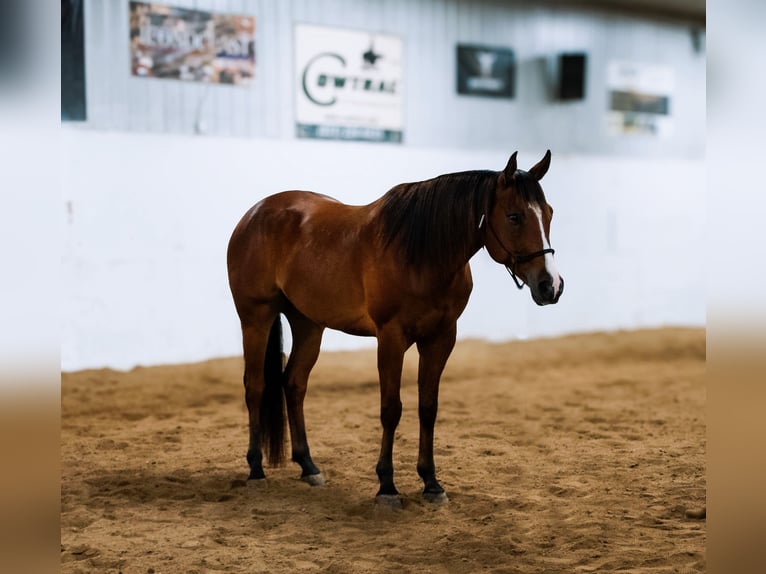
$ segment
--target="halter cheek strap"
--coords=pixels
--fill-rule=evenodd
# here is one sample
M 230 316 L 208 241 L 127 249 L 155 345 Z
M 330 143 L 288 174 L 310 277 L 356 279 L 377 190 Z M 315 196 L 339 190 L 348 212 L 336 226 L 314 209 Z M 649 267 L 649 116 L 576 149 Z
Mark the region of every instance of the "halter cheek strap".
M 520 255 L 515 254 L 505 246 L 503 242 L 483 213 L 478 226 L 479 230 L 487 221 L 487 227 L 490 231 L 502 249 L 508 254 L 512 265 L 504 264 L 504 266 L 512 278 L 518 289 L 523 289 L 525 283 L 519 280 L 514 271 L 516 265 L 525 263 L 538 257 L 544 256 L 549 253 L 554 254 L 555 250 L 551 248 L 543 249 L 532 253 Z M 486 239 L 484 243 L 486 244 Z

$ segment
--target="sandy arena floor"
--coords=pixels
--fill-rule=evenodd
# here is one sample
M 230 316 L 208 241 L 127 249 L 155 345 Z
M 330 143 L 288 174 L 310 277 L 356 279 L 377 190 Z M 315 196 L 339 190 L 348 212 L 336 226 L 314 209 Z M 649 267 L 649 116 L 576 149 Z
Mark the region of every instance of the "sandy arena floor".
M 129 372 L 94 370 L 62 374 L 62 432 L 61 556 L 63 572 L 185 573 L 222 572 L 323 572 L 340 573 L 415 572 L 452 573 L 705 572 L 705 521 L 685 514 L 705 507 L 705 332 L 700 329 L 664 329 L 501 344 L 460 341 L 443 375 L 435 440 L 438 475 L 451 500 L 440 508 L 420 499 L 422 484 L 415 470 L 418 438 L 414 348 L 408 353 L 402 395 L 404 410 L 394 451 L 397 485 L 405 498 L 404 510 L 381 509 L 374 504 L 380 432 L 375 351 L 323 353 L 313 373 L 306 402 L 307 429 L 314 457 L 329 483 L 314 489 L 299 481 L 298 465 L 266 470 L 269 479 L 263 487 L 246 486 L 247 417 L 241 380 L 241 357 L 192 364 L 135 369 Z

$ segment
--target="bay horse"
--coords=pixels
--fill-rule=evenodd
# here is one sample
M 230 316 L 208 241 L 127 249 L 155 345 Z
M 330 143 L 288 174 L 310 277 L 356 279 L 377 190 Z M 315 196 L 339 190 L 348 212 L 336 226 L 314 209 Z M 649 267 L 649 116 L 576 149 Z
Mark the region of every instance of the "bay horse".
M 565 284 L 555 268 L 549 241 L 552 212 L 539 183 L 550 166 L 551 150 L 527 172 L 517 168 L 517 152 L 512 155 L 503 171 L 468 171 L 443 175 L 425 181 L 399 184 L 368 206 L 352 206 L 310 191 L 287 191 L 266 197 L 243 215 L 230 238 L 227 255 L 229 283 L 243 335 L 245 397 L 249 415 L 249 447 L 247 454 L 250 480 L 264 479 L 262 448 L 273 466 L 285 462 L 285 402 L 292 445 L 292 460 L 302 467 L 301 479 L 312 485 L 324 485 L 324 479 L 311 457 L 302 409 L 309 375 L 318 357 L 325 327 L 355 335 L 376 337 L 381 406 L 382 442 L 376 469 L 380 485 L 376 500 L 402 505 L 395 486 L 392 456 L 395 430 L 401 417 L 400 387 L 404 352 L 415 343 L 419 352 L 418 385 L 420 433 L 417 471 L 424 483 L 424 499 L 437 503 L 447 498 L 436 477 L 433 443 L 440 377 L 456 341 L 456 323 L 468 301 L 473 284 L 468 260 L 482 247 L 510 272 L 519 289 L 528 284 L 532 298 L 539 306 L 558 302 Z M 289 359 L 284 364 L 280 313 L 287 317 L 293 340 Z

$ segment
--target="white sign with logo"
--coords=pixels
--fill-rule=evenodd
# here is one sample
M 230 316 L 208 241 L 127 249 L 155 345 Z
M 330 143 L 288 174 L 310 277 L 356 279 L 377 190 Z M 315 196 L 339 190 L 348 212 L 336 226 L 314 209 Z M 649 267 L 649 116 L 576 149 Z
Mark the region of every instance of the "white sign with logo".
M 399 37 L 365 32 L 298 24 L 295 29 L 295 98 L 296 128 L 298 137 L 393 142 L 401 142 L 403 135 L 403 97 L 402 42 Z

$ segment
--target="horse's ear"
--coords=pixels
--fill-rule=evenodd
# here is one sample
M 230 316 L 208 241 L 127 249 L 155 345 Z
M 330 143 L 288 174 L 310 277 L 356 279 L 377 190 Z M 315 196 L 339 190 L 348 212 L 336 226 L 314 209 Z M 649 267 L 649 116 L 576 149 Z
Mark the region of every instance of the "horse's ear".
M 517 152 L 514 152 L 511 156 L 504 170 L 503 171 L 507 179 L 511 179 L 517 170 Z
M 529 172 L 536 180 L 540 181 L 544 176 L 547 172 L 550 165 L 551 153 L 548 149 L 543 159 L 530 169 Z

